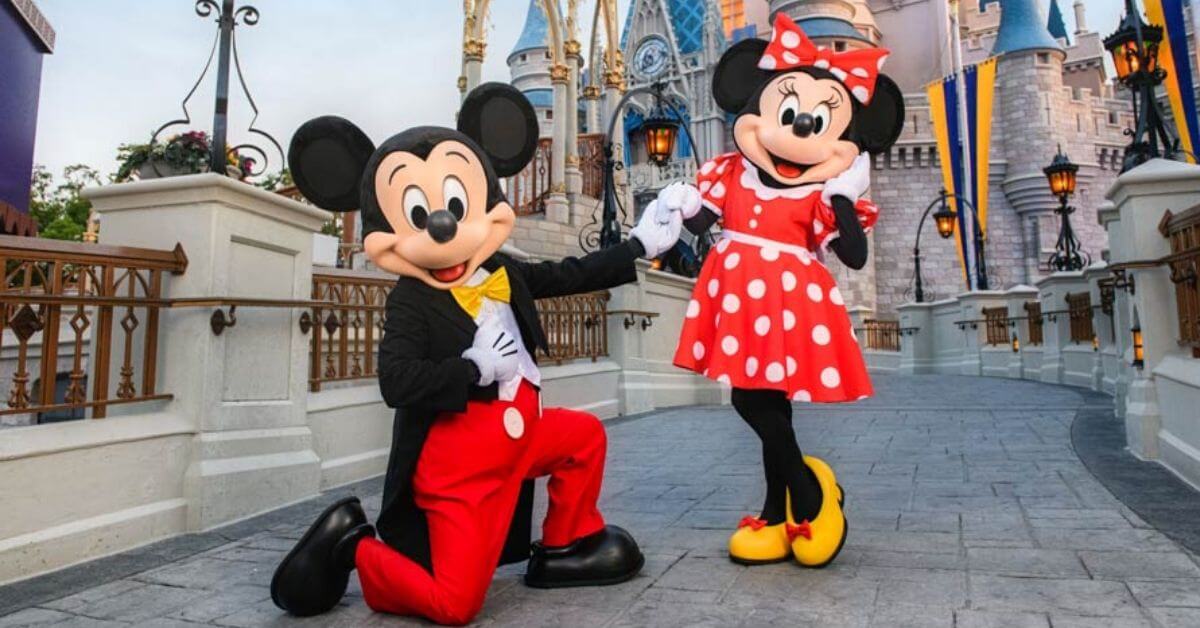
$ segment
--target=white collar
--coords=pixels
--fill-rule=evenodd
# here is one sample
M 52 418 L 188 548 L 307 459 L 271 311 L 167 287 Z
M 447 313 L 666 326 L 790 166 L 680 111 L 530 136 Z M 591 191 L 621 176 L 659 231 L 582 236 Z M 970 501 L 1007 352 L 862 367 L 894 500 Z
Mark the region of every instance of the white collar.
M 765 185 L 760 179 L 759 171 L 755 165 L 743 156 L 742 160 L 743 166 L 743 173 L 741 177 L 741 183 L 742 187 L 753 192 L 760 201 L 770 201 L 782 198 L 793 200 L 800 200 L 806 198 L 812 194 L 823 189 L 824 183 L 808 184 L 786 188 L 776 188 Z
M 491 276 L 491 273 L 486 270 L 481 266 L 476 271 L 464 285 L 468 287 L 474 287 L 483 283 L 487 278 Z

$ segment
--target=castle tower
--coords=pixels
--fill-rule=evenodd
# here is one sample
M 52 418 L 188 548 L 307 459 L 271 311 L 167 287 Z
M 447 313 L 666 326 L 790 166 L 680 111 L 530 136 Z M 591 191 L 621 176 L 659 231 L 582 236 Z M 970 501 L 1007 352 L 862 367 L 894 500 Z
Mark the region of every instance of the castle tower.
M 839 50 L 869 47 L 875 47 L 880 44 L 881 34 L 867 0 L 770 0 L 769 16 L 772 21 L 777 13 L 782 12 L 794 19 L 797 23 L 814 42 Z
M 553 132 L 553 89 L 551 84 L 550 69 L 552 62 L 548 41 L 549 24 L 544 11 L 538 0 L 530 0 L 525 22 L 521 35 L 507 59 L 507 63 L 510 69 L 511 83 L 527 97 L 537 113 L 541 137 L 550 137 Z

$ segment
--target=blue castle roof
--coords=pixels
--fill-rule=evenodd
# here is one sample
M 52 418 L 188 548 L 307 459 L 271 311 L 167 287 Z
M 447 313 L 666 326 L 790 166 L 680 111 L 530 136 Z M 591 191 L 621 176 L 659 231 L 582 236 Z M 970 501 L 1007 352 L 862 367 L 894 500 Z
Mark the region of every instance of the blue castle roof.
M 549 28 L 548 20 L 543 9 L 538 0 L 530 0 L 525 23 L 521 34 L 509 57 L 528 50 L 547 47 Z
M 1047 27 L 1051 35 L 1057 39 L 1061 39 L 1065 41 L 1070 45 L 1070 41 L 1064 19 L 1057 0 L 1050 0 L 1049 20 Z
M 667 0 L 666 3 L 677 45 L 681 54 L 686 55 L 700 51 L 703 47 L 704 25 L 708 3 L 695 0 Z M 623 29 L 621 40 L 622 48 L 626 47 L 630 28 L 632 23 L 637 2 L 633 0 L 630 4 Z
M 1063 50 L 1061 46 L 1047 28 L 1040 11 L 1037 0 L 986 0 L 980 6 L 988 5 L 992 1 L 999 1 L 1001 9 L 1001 18 L 998 35 L 992 50 L 993 55 L 1026 50 L 1041 49 Z
M 870 40 L 859 32 L 850 22 L 839 18 L 821 17 L 799 19 L 797 23 L 808 37 L 836 37 L 870 42 Z

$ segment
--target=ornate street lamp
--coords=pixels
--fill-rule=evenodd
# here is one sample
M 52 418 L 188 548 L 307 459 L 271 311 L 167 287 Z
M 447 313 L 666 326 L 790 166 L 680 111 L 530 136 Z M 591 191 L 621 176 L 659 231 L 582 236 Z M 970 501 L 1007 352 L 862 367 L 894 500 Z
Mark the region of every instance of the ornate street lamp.
M 1134 326 L 1131 330 L 1133 355 L 1132 366 L 1140 370 L 1144 367 L 1144 348 L 1142 331 L 1139 323 L 1135 322 Z
M 679 124 L 665 116 L 661 108 L 656 108 L 654 113 L 643 125 L 646 146 L 649 158 L 653 163 L 661 167 L 667 165 L 675 151 L 675 146 L 679 130 Z
M 1178 148 L 1177 143 L 1169 134 L 1154 90 L 1166 78 L 1166 71 L 1158 67 L 1158 51 L 1163 38 L 1163 28 L 1157 25 L 1148 25 L 1142 20 L 1134 0 L 1126 0 L 1126 13 L 1117 30 L 1104 40 L 1104 46 L 1112 56 L 1118 80 L 1130 90 L 1136 122 L 1135 129 L 1126 131 L 1132 138 L 1126 149 L 1122 173 L 1151 159 L 1176 152 Z
M 938 211 L 933 214 L 939 236 L 946 240 L 954 234 L 957 215 L 949 207 L 947 200 L 956 196 L 948 193 L 943 189 L 935 200 L 928 205 L 919 222 L 914 248 L 915 300 L 918 303 L 924 302 L 924 292 L 920 264 L 920 240 L 924 223 L 935 205 L 939 206 Z
M 1071 162 L 1063 152 L 1060 144 L 1058 151 L 1051 164 L 1043 170 L 1048 180 L 1051 191 L 1060 201 L 1060 206 L 1054 210 L 1060 216 L 1060 230 L 1054 252 L 1049 259 L 1049 266 L 1057 271 L 1076 271 L 1081 270 L 1090 263 L 1090 256 L 1080 249 L 1081 245 L 1071 226 L 1070 216 L 1076 209 L 1069 204 L 1070 197 L 1075 193 L 1079 166 Z

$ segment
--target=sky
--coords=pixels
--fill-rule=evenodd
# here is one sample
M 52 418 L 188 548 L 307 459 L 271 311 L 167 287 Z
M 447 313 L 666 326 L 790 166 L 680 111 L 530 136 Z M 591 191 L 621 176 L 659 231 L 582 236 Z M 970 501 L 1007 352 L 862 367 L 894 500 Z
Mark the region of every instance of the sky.
M 248 86 L 260 111 L 257 126 L 272 134 L 285 148 L 293 130 L 312 117 L 333 113 L 354 121 L 377 143 L 406 128 L 420 124 L 452 125 L 459 98 L 456 82 L 461 70 L 461 0 L 254 0 L 262 16 L 257 26 L 238 28 L 238 47 Z M 181 117 L 180 103 L 201 72 L 217 31 L 211 19 L 195 15 L 192 0 L 36 0 L 58 34 L 55 53 L 45 58 L 35 160 L 57 174 L 68 164 L 86 163 L 106 174 L 115 170 L 117 147 L 123 143 L 144 143 L 162 123 Z M 483 80 L 509 80 L 505 59 L 520 34 L 528 5 L 527 0 L 493 0 Z M 169 128 L 168 133 L 192 129 L 211 130 L 215 66 L 190 100 L 191 124 Z M 1087 0 L 1089 29 L 1106 34 L 1113 30 L 1122 12 L 1123 0 Z M 235 79 L 231 83 L 230 140 L 244 141 L 251 113 Z M 581 0 L 581 28 L 590 28 L 593 0 Z M 1069 31 L 1074 31 L 1073 0 L 1061 0 Z M 279 155 L 269 153 L 271 171 L 279 168 Z M 619 0 L 622 17 L 632 0 Z

